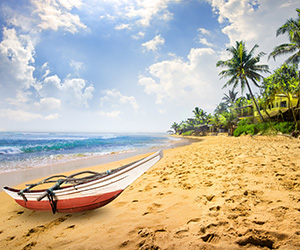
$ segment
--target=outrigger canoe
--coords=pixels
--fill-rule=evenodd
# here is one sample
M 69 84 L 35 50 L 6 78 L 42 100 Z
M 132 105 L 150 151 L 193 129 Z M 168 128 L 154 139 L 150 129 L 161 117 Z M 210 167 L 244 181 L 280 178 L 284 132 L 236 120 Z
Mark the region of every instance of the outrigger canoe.
M 25 189 L 21 190 L 9 187 L 3 187 L 3 190 L 7 193 L 20 205 L 28 209 L 39 211 L 47 211 L 67 213 L 80 212 L 95 209 L 104 206 L 112 201 L 123 192 L 126 187 L 127 187 L 145 172 L 163 157 L 162 149 L 160 151 L 140 160 L 115 169 L 110 170 L 101 173 L 89 171 L 80 172 L 69 176 L 59 175 L 52 176 L 35 184 L 27 184 Z M 34 190 L 32 188 L 45 183 L 52 183 L 56 183 L 49 189 Z M 84 175 L 84 177 L 79 177 L 80 175 Z

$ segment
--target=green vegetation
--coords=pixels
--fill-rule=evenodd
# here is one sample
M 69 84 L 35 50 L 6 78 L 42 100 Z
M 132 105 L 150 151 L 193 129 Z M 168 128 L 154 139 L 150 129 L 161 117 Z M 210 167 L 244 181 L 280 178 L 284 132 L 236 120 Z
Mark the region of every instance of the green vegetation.
M 279 132 L 283 134 L 288 134 L 299 129 L 298 128 L 300 117 L 300 73 L 297 69 L 300 61 L 300 9 L 296 9 L 298 15 L 298 19 L 290 19 L 278 29 L 276 35 L 287 34 L 290 42 L 276 46 L 269 56 L 275 58 L 280 55 L 291 54 L 282 66 L 277 69 L 270 75 L 264 78 L 260 73 L 270 73 L 268 65 L 259 65 L 260 58 L 266 54 L 262 51 L 255 56 L 254 52 L 258 45 L 254 45 L 252 49 L 248 52 L 244 41 L 236 41 L 236 45 L 226 49 L 232 56 L 227 60 L 217 62 L 216 66 L 227 68 L 219 73 L 221 79 L 225 77 L 229 79 L 223 87 L 232 86 L 232 90 L 225 94 L 221 101 L 214 110 L 213 114 L 209 114 L 199 107 L 195 107 L 193 111 L 194 117 L 183 121 L 179 123 L 174 122 L 171 127 L 176 134 L 189 135 L 204 135 L 208 132 L 216 133 L 223 130 L 228 130 L 228 134 L 236 136 L 247 134 L 253 135 L 258 134 L 276 134 Z M 278 99 L 278 95 L 287 101 L 284 112 L 278 108 L 275 115 L 270 113 L 273 108 L 273 103 Z M 237 97 L 239 92 L 233 92 L 239 85 L 243 93 L 247 86 L 248 93 L 243 96 Z M 250 86 L 250 82 L 260 89 L 260 94 L 254 95 Z M 258 113 L 259 118 L 254 116 L 253 106 Z M 296 99 L 297 106 L 291 102 Z M 259 83 L 262 79 L 262 84 Z M 241 121 L 239 117 L 243 118 Z
M 298 13 L 298 18 L 296 19 L 288 19 L 285 24 L 282 25 L 277 31 L 276 36 L 283 34 L 287 34 L 289 39 L 290 43 L 288 43 L 282 44 L 274 48 L 272 54 L 271 52 L 268 58 L 273 57 L 275 61 L 276 56 L 294 53 L 284 61 L 288 64 L 293 64 L 298 65 L 300 61 L 300 9 L 295 9 Z
M 250 85 L 248 79 L 252 81 L 255 86 L 259 87 L 257 81 L 264 78 L 258 73 L 268 73 L 270 68 L 266 65 L 260 65 L 256 64 L 260 61 L 260 58 L 266 53 L 261 52 L 256 56 L 253 55 L 255 50 L 258 46 L 257 44 L 251 49 L 249 53 L 247 52 L 244 41 L 239 41 L 241 42 L 236 42 L 236 47 L 227 48 L 227 51 L 231 53 L 232 56 L 233 57 L 225 61 L 218 61 L 216 66 L 227 67 L 228 69 L 220 72 L 221 79 L 224 77 L 228 77 L 230 78 L 227 82 L 222 88 L 232 85 L 234 90 L 240 83 L 240 85 L 243 93 L 246 85 L 253 101 L 259 113 L 261 119 L 263 122 L 263 118 L 259 110 L 258 105 L 251 90 Z
M 189 136 L 194 135 L 195 131 L 194 130 L 191 130 L 187 131 L 181 134 L 184 136 Z
M 245 121 L 242 121 L 238 123 L 238 128 L 234 131 L 233 135 L 237 137 L 237 136 L 244 135 L 249 135 L 262 134 L 267 135 L 278 134 L 278 132 L 282 133 L 283 134 L 290 134 L 295 128 L 295 123 L 293 122 L 279 122 L 281 123 L 275 122 L 252 124 Z

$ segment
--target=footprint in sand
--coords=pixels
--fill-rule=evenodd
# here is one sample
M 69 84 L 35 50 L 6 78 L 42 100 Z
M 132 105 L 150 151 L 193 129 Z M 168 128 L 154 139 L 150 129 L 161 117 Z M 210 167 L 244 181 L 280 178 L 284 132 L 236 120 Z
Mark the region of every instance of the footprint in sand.
M 6 238 L 6 241 L 11 241 L 17 236 L 10 236 Z
M 174 231 L 175 235 L 174 237 L 179 238 L 187 237 L 189 234 L 189 227 L 185 225 L 185 226 L 179 228 Z
M 15 214 L 12 216 L 7 219 L 10 220 L 18 217 L 25 212 L 22 210 L 20 211 L 14 211 Z
M 166 228 L 162 226 L 157 226 L 153 228 L 143 228 L 138 230 L 138 235 L 143 239 L 136 246 L 140 249 L 160 249 L 156 244 L 157 241 L 158 243 L 163 244 L 170 241 L 170 235 Z M 122 242 L 122 246 L 124 246 L 124 243 L 127 245 L 129 241 L 129 239 L 127 242 Z
M 234 243 L 236 243 L 241 246 L 252 246 L 250 245 L 261 247 L 266 247 L 270 249 L 274 249 L 279 248 L 281 244 L 283 244 L 282 240 L 283 241 L 289 238 L 290 236 L 286 234 L 274 231 L 269 231 L 252 229 L 248 229 L 246 233 L 242 234 L 240 239 L 239 239 Z
M 163 210 L 159 210 L 159 208 L 163 205 L 156 203 L 154 203 L 149 206 L 148 207 L 146 212 L 142 214 L 144 215 L 143 216 L 148 214 L 155 213 L 159 213 L 163 212 Z
M 72 216 L 70 215 L 64 215 L 66 216 L 59 217 L 59 218 L 52 221 L 44 225 L 41 225 L 30 229 L 26 235 L 23 236 L 25 237 L 29 237 L 38 234 L 43 233 L 55 226 L 59 225 L 60 224 L 66 220 L 70 217 Z
M 246 237 L 235 242 L 239 245 L 242 246 L 250 245 L 262 247 L 266 247 L 270 249 L 273 249 L 274 241 L 266 237 L 262 237 L 251 236 L 247 237 Z
M 221 237 L 214 233 L 210 233 L 208 234 L 207 234 L 201 237 L 201 238 L 204 242 L 211 243 L 218 243 L 218 242 L 221 238 Z
M 32 242 L 28 243 L 24 248 L 23 246 L 22 250 L 29 250 L 36 246 L 37 242 L 33 241 L 35 242 Z

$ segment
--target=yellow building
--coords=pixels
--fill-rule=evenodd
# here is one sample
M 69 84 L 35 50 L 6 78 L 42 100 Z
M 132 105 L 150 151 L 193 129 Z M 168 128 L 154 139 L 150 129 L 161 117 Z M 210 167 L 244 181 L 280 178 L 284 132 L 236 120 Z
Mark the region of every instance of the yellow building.
M 297 105 L 298 99 L 296 95 L 290 95 L 289 98 L 284 94 L 277 94 L 274 99 L 265 110 L 261 109 L 260 111 L 263 117 L 263 118 L 267 119 L 270 117 L 272 118 L 282 114 L 289 110 L 289 106 L 294 109 Z M 253 104 L 249 104 L 249 105 L 238 108 L 237 107 L 238 117 L 240 119 L 253 119 L 253 122 L 257 122 L 260 121 L 260 117 L 258 112 Z M 290 104 L 289 105 L 289 100 L 290 100 Z

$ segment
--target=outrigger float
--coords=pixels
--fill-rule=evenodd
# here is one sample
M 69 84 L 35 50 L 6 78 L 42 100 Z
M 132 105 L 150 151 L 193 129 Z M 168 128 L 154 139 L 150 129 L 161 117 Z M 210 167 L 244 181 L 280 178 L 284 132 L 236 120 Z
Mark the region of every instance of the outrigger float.
M 101 173 L 90 171 L 84 171 L 67 176 L 63 175 L 54 175 L 35 184 L 26 184 L 27 188 L 20 190 L 9 187 L 3 187 L 3 190 L 7 193 L 20 205 L 28 209 L 39 211 L 47 211 L 67 213 L 81 212 L 98 208 L 104 206 L 112 201 L 123 192 L 126 187 L 127 187 L 145 172 L 163 157 L 163 153 L 161 149 L 160 151 L 138 161 Z M 34 190 L 33 188 L 46 183 L 56 183 L 49 189 Z M 78 177 L 81 175 L 85 175 L 82 177 Z M 68 184 L 65 186 L 61 186 L 64 184 Z

